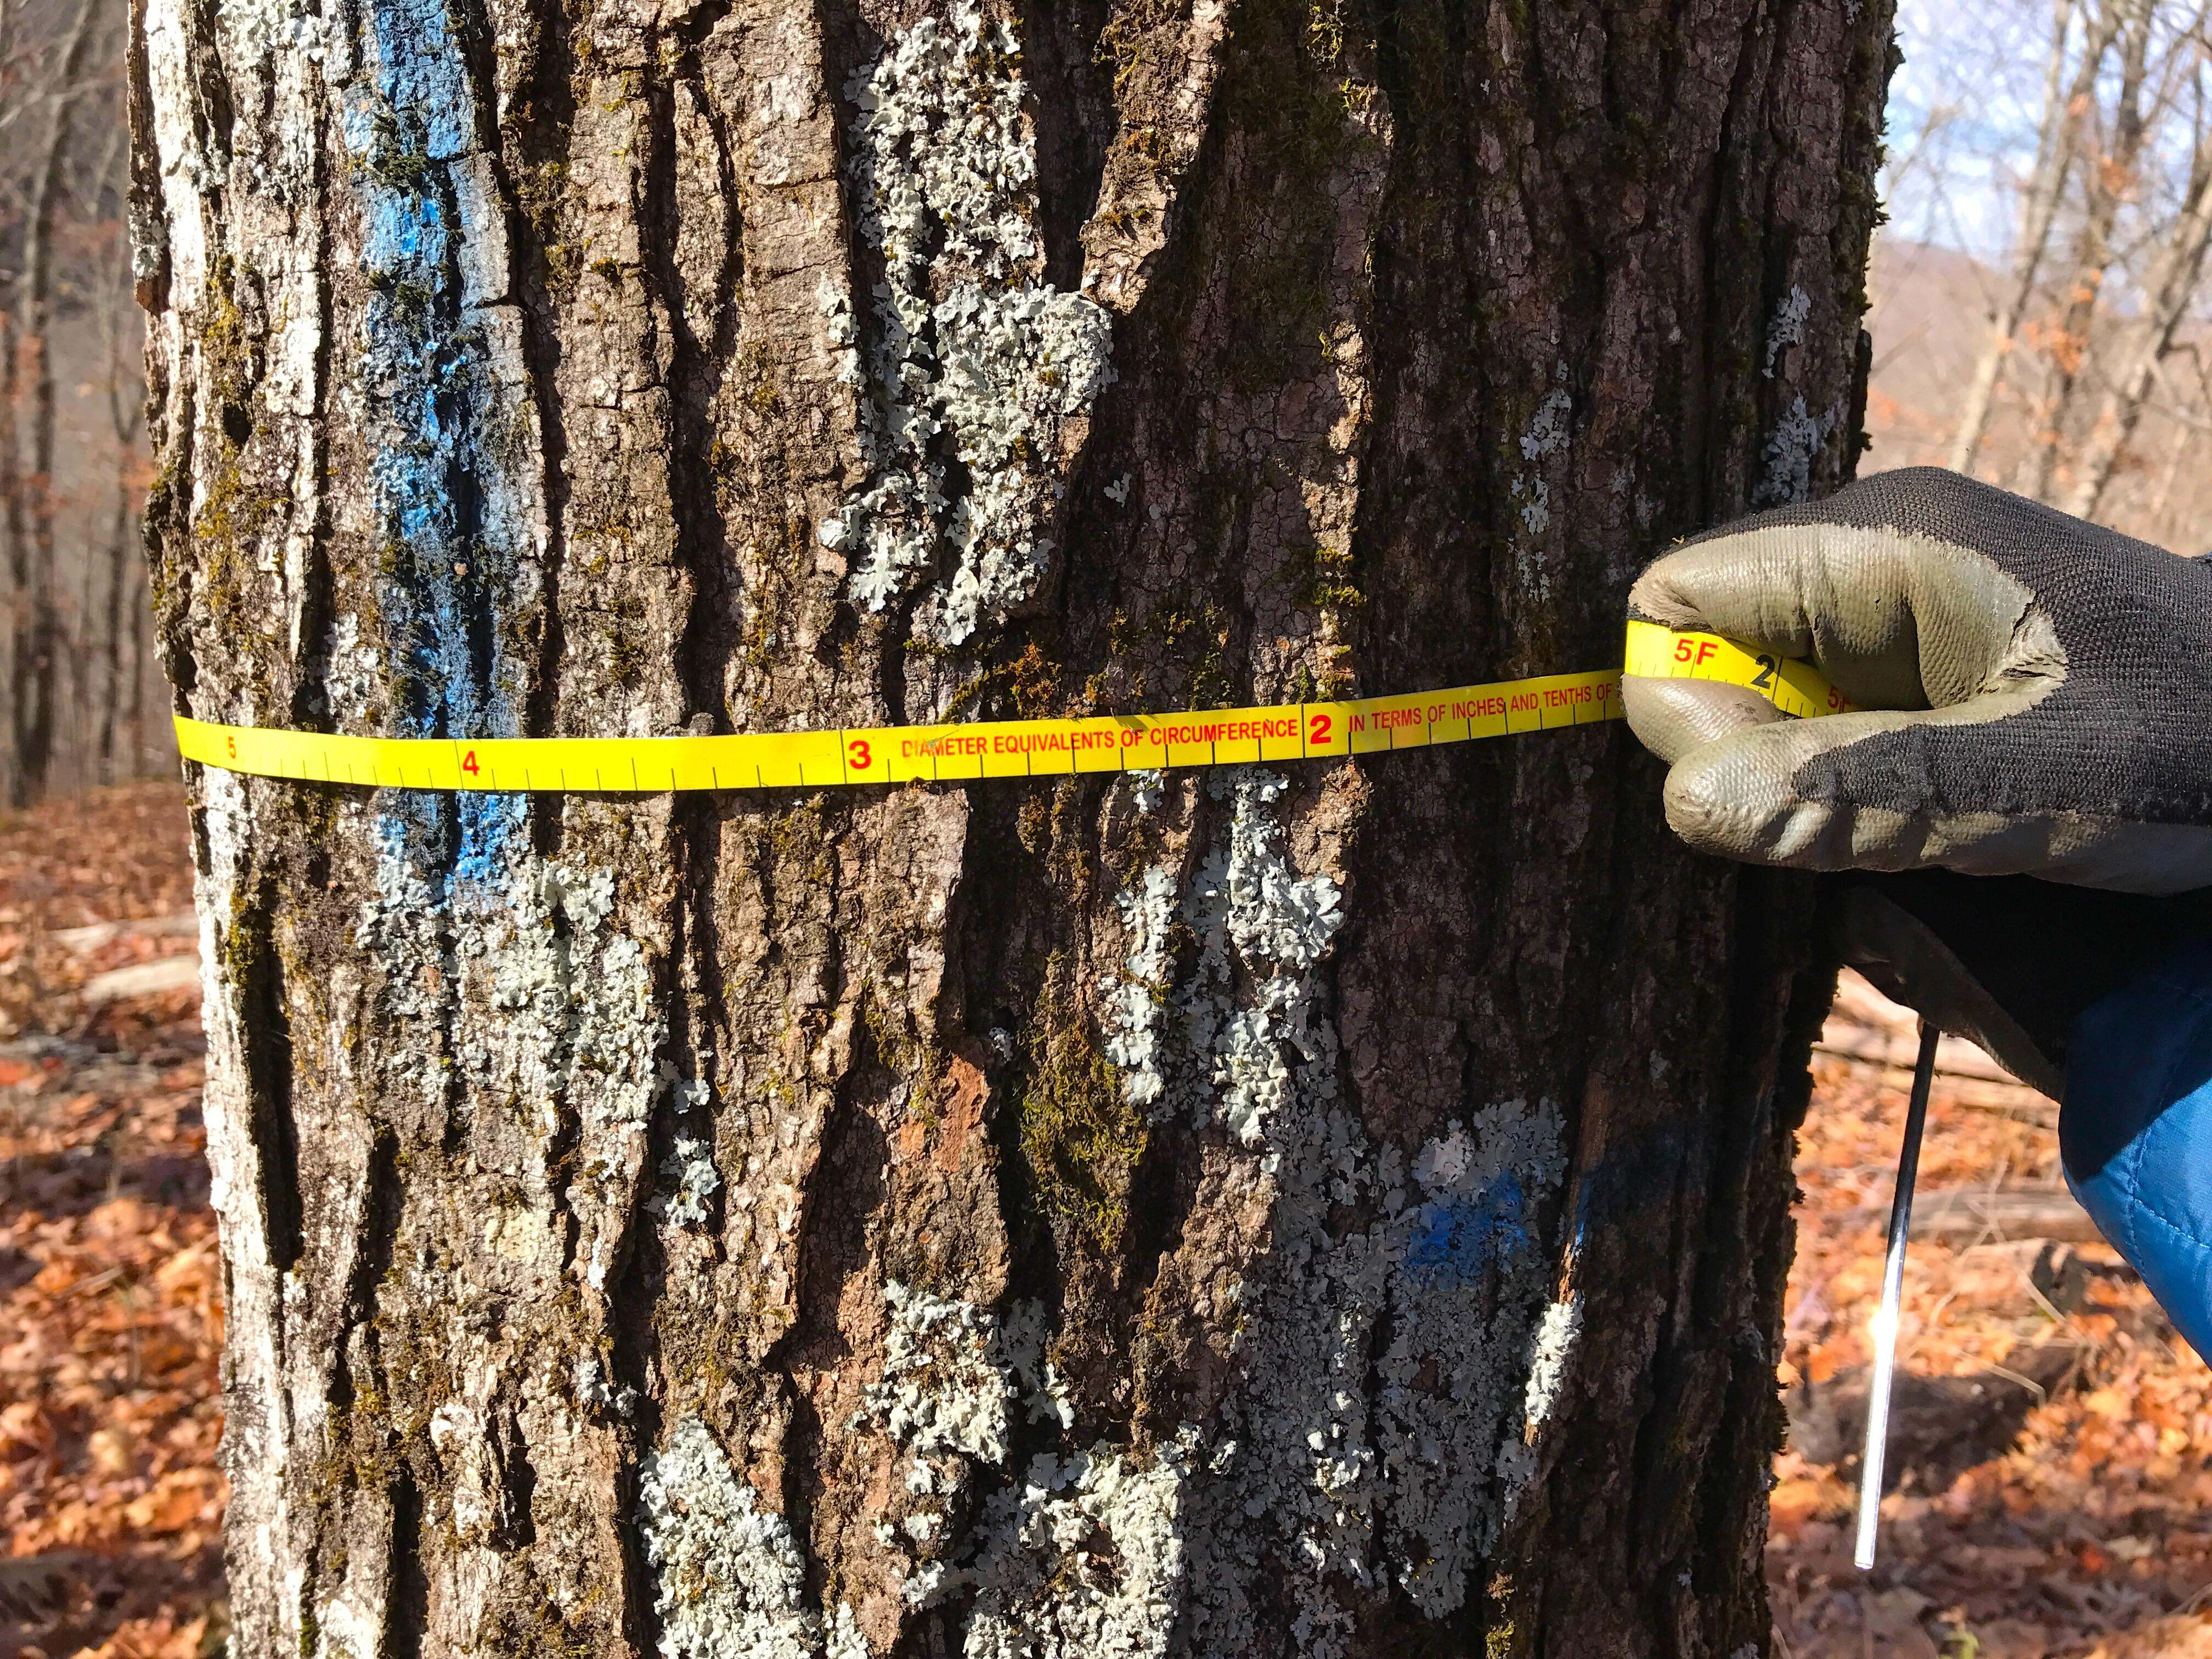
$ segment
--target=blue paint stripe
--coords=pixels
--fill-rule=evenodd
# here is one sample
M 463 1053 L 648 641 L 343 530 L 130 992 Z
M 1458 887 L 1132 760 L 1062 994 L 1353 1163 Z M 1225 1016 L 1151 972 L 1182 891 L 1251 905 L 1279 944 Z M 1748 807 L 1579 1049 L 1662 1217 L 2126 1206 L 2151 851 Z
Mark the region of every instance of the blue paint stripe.
M 449 162 L 474 147 L 478 109 L 443 0 L 375 0 L 368 11 L 373 80 L 353 87 L 343 124 L 366 229 L 362 265 L 369 285 L 360 362 L 376 516 L 384 546 L 380 597 L 399 734 L 419 737 L 519 735 L 512 667 L 505 659 L 504 599 L 518 574 L 521 550 L 484 515 L 481 481 L 498 477 L 485 428 L 493 386 L 483 340 L 462 312 L 457 180 Z M 389 816 L 402 845 L 434 877 L 442 868 L 449 882 L 493 883 L 507 868 L 507 847 L 523 823 L 521 797 L 490 795 L 451 801 L 426 797 L 396 807 Z
M 1524 1195 L 1518 1176 L 1509 1170 L 1474 1194 L 1434 1200 L 1422 1206 L 1415 1215 L 1416 1231 L 1408 1246 L 1405 1264 L 1407 1273 L 1418 1281 L 1443 1288 L 1480 1283 L 1497 1266 L 1520 1254 L 1529 1244 L 1524 1220 Z

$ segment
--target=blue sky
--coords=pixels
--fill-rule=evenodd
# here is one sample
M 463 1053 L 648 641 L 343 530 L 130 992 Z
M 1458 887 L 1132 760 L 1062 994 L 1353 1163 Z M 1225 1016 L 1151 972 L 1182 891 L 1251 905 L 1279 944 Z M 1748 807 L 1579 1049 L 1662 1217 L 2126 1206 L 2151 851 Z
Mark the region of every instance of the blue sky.
M 2045 0 L 1899 0 L 1896 32 L 1905 56 L 1892 83 L 1888 115 L 1888 162 L 1883 180 L 1893 234 L 1967 251 L 1986 259 L 2002 255 L 2009 243 L 2016 209 L 2015 183 L 2032 161 L 2052 9 Z

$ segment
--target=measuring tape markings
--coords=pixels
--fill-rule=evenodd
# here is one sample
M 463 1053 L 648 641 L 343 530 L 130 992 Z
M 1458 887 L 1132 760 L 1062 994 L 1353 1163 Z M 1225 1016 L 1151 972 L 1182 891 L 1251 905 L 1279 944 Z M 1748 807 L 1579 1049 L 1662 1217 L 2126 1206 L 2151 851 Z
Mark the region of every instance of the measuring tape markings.
M 1355 756 L 1602 722 L 1620 717 L 1620 671 L 1602 670 L 1473 685 L 1416 694 L 1180 714 L 645 738 L 392 738 L 343 736 L 174 719 L 182 757 L 235 773 L 366 786 L 445 790 L 648 793 L 975 780 L 1182 768 Z M 1769 696 L 1785 714 L 1810 715 L 1849 708 L 1815 669 L 1720 636 L 1630 623 L 1626 672 L 1644 677 L 1696 678 L 1747 685 Z
M 1756 645 L 1704 631 L 1670 629 L 1662 625 L 1632 619 L 1628 623 L 1624 673 L 1639 678 L 1686 678 L 1736 684 L 1759 691 L 1785 715 L 1807 719 L 1850 712 L 1856 708 L 1810 662 L 1783 656 Z

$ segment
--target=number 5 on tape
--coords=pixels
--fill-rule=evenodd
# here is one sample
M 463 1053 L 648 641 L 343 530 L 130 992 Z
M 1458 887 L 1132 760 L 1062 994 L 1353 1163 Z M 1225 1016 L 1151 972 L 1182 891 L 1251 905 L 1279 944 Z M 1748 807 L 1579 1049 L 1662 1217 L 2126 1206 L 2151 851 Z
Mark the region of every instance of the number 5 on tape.
M 1784 714 L 1803 719 L 1851 712 L 1856 708 L 1811 663 L 1782 655 L 1765 647 L 1704 631 L 1675 631 L 1661 625 L 1633 620 L 1628 623 L 1625 673 L 1636 678 L 1690 679 L 1740 685 L 1760 692 Z

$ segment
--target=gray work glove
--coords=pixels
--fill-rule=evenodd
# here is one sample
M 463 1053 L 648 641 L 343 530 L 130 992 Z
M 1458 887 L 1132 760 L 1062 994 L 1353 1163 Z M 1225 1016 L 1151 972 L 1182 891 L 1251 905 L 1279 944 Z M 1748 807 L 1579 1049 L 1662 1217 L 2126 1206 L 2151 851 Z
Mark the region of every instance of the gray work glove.
M 1754 691 L 1698 682 L 1629 678 L 1624 708 L 1639 738 L 1671 764 L 1664 796 L 1669 823 L 1693 847 L 1736 858 L 1812 869 L 1943 867 L 1973 874 L 2016 873 L 2139 893 L 2172 893 L 2212 884 L 2212 568 L 1934 468 L 1878 474 L 1820 502 L 1766 512 L 1693 541 L 1656 560 L 1631 590 L 1631 615 L 1672 627 L 1705 629 L 1812 659 L 1863 713 L 1787 721 Z
M 2084 927 L 2111 927 L 2130 946 L 2169 933 L 2186 908 L 2124 899 L 2212 886 L 2212 568 L 1938 469 L 1878 474 L 1815 503 L 1756 514 L 1656 559 L 1631 591 L 1631 615 L 1672 627 L 1709 629 L 1812 659 L 1863 712 L 1803 721 L 1785 720 L 1755 690 L 1703 682 L 1628 678 L 1622 701 L 1638 737 L 1671 764 L 1664 796 L 1668 823 L 1693 847 L 1741 860 L 1813 869 L 2020 875 L 2116 891 L 2058 901 L 2029 884 L 2001 884 L 1966 895 L 1942 878 L 1869 885 L 1845 902 L 1845 951 L 1945 1025 L 1978 1038 L 2023 1077 L 2054 1092 L 2063 1069 L 2063 1033 L 2078 1000 L 2039 969 L 2043 1014 L 2027 1014 L 1988 981 L 2023 977 L 2009 954 L 2034 941 L 2039 959 L 2066 963 Z

